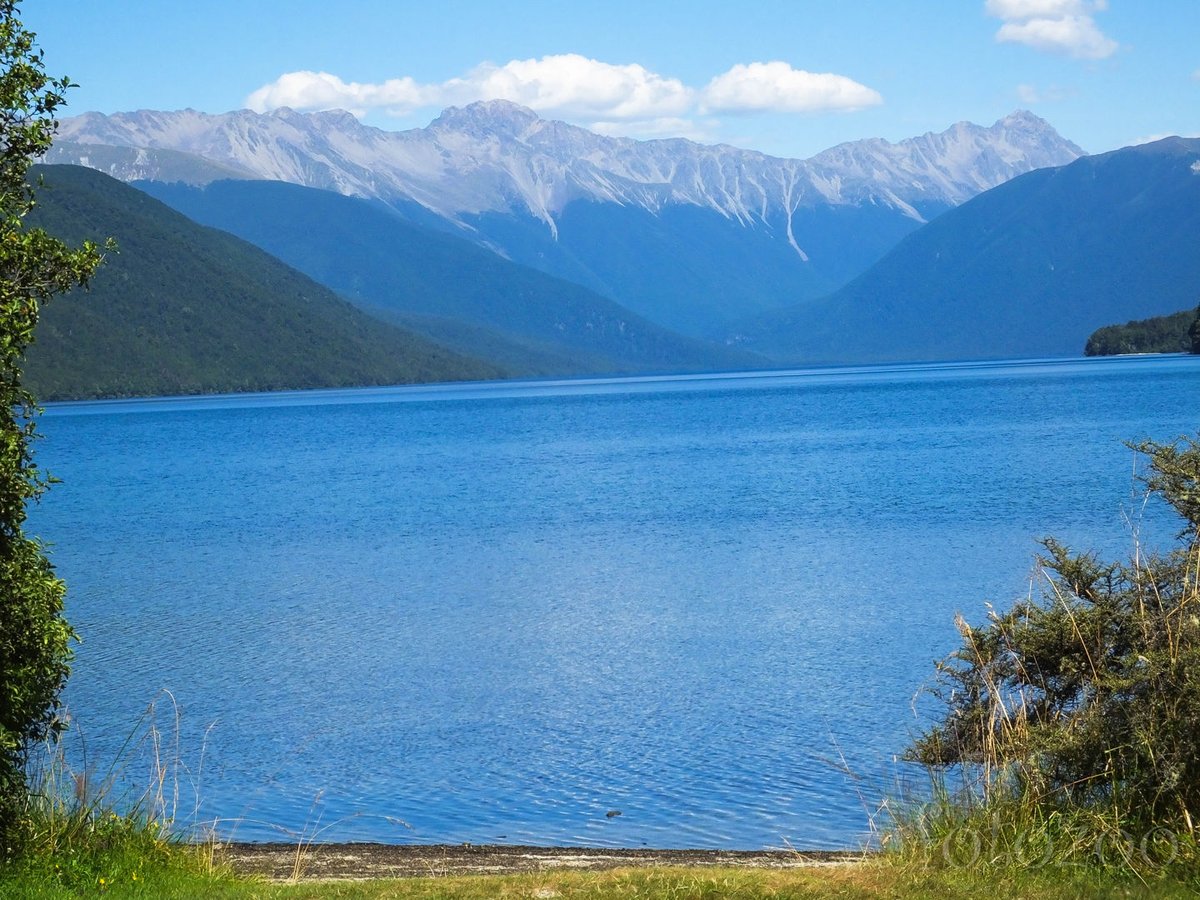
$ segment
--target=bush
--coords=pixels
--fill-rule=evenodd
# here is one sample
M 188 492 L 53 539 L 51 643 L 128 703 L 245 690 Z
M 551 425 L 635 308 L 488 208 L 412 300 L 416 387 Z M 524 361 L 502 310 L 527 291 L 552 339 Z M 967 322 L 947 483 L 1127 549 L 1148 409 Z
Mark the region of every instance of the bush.
M 1074 553 L 1054 540 L 1044 541 L 1045 589 L 1002 614 L 993 612 L 981 627 L 958 620 L 963 646 L 939 666 L 935 692 L 946 708 L 941 721 L 913 743 L 908 758 L 964 776 L 971 813 L 1020 808 L 1029 821 L 1074 823 L 1073 845 L 1094 848 L 1102 836 L 1160 834 L 1195 847 L 1200 789 L 1200 444 L 1190 438 L 1171 444 L 1145 443 L 1135 448 L 1148 458 L 1146 482 L 1151 493 L 1167 501 L 1184 521 L 1179 547 L 1162 555 L 1135 555 L 1131 561 L 1106 563 L 1087 553 Z

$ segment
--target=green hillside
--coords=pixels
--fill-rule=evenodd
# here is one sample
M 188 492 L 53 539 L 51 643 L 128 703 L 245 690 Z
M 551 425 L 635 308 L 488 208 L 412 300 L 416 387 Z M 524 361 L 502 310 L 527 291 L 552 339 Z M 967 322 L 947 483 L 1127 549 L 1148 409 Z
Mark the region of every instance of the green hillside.
M 1195 304 L 1200 281 L 1200 140 L 1174 138 L 1080 159 L 1064 167 L 1034 171 L 984 193 L 921 228 L 855 281 L 825 300 L 805 304 L 743 325 L 736 336 L 749 348 L 790 361 L 869 361 L 1078 355 L 1089 334 L 1105 324 L 1168 314 Z
M 260 247 L 381 318 L 418 330 L 465 353 L 498 360 L 522 373 L 567 375 L 728 369 L 758 366 L 764 361 L 753 354 L 677 334 L 584 287 L 514 263 L 464 239 L 412 224 L 381 203 L 280 182 L 235 180 L 194 187 L 179 183 L 139 182 L 135 185 L 199 222 L 229 231 Z M 672 279 L 675 273 L 663 272 L 658 277 Z
M 91 169 L 69 166 L 47 166 L 34 169 L 46 179 L 32 222 L 69 242 L 114 237 L 119 246 L 94 279 L 91 290 L 57 298 L 46 307 L 26 368 L 27 382 L 41 400 L 55 399 L 266 390 L 478 379 L 502 376 L 500 368 L 459 355 L 416 335 L 373 319 L 320 285 L 242 240 L 197 224 L 141 192 Z

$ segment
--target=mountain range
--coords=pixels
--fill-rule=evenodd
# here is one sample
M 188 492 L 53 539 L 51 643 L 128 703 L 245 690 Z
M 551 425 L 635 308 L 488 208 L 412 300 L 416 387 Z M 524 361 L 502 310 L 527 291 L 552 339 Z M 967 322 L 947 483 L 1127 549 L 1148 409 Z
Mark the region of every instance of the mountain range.
M 1102 325 L 1194 307 L 1200 288 L 1200 152 L 1195 141 L 1174 139 L 1089 157 L 1036 116 L 1019 111 L 986 128 L 965 123 L 903 142 L 868 140 L 837 146 L 809 160 L 787 160 L 722 145 L 609 138 L 551 120 L 509 103 L 489 102 L 446 111 L 428 127 L 395 134 L 364 126 L 350 114 L 143 112 L 65 119 L 50 160 L 80 162 L 122 178 L 195 220 L 245 238 L 377 318 L 419 333 L 462 356 L 484 359 L 512 374 L 585 374 L 757 367 L 778 364 L 1078 354 L 1088 334 Z
M 520 375 L 606 374 L 635 372 L 709 370 L 753 367 L 767 362 L 746 350 L 680 336 L 648 321 L 587 288 L 514 263 L 459 237 L 411 224 L 382 203 L 280 182 L 225 180 L 195 188 L 181 183 L 133 182 L 138 187 L 200 223 L 227 231 L 251 242 L 379 318 L 410 329 L 462 353 L 487 358 Z
M 1015 113 L 987 128 L 962 122 L 945 131 L 894 143 L 876 139 L 839 145 L 808 160 L 784 159 L 725 145 L 704 145 L 683 139 L 642 141 L 602 136 L 566 123 L 544 120 L 528 109 L 501 100 L 448 109 L 426 128 L 391 133 L 364 125 L 347 112 L 239 111 L 216 116 L 192 111 L 95 114 L 64 119 L 48 161 L 90 165 L 121 179 L 206 184 L 231 177 L 282 181 L 383 202 L 414 223 L 462 236 L 512 260 L 581 285 L 662 326 L 695 337 L 718 337 L 745 317 L 827 294 L 857 276 L 921 224 L 977 194 L 1028 170 L 1071 162 L 1083 152 L 1027 111 Z
M 779 360 L 814 362 L 984 358 L 1078 355 L 1092 331 L 1104 325 L 1194 308 L 1200 296 L 1200 139 L 1173 138 L 1079 159 L 1069 165 L 1026 173 L 963 204 L 903 240 L 886 257 L 846 287 L 819 302 L 801 303 L 742 324 L 730 339 Z

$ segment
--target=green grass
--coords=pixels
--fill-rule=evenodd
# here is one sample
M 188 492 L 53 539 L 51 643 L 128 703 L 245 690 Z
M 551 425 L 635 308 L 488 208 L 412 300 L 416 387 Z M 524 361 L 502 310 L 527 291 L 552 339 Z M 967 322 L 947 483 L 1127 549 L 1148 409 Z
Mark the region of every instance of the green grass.
M 234 883 L 231 875 L 211 869 L 210 858 L 203 848 L 184 845 L 169 840 L 150 824 L 114 816 L 96 823 L 87 838 L 66 844 L 56 853 L 39 855 L 27 854 L 0 866 L 0 898 L 66 898 L 108 895 L 124 897 L 209 896 L 208 887 Z
M 1103 866 L 1085 853 L 1043 855 L 1037 841 L 1026 844 L 1036 852 L 1024 852 L 1013 828 L 1018 824 L 1045 840 L 1055 835 L 1047 825 L 1009 819 L 1004 826 L 979 821 L 978 812 L 949 802 L 912 810 L 891 837 L 888 852 L 866 862 L 798 869 L 672 867 L 613 870 L 606 872 L 555 871 L 505 876 L 478 875 L 350 881 L 305 882 L 302 863 L 299 881 L 281 883 L 235 874 L 215 857 L 211 843 L 185 841 L 180 835 L 196 829 L 176 830 L 176 763 L 162 764 L 164 740 L 153 722 L 153 710 L 120 761 L 92 783 L 69 769 L 58 752 L 51 757 L 29 806 L 26 852 L 0 865 L 0 900 L 57 900 L 61 898 L 288 898 L 464 898 L 581 898 L 643 898 L 647 900 L 683 900 L 687 898 L 1007 898 L 1197 897 L 1200 881 L 1178 866 Z M 117 788 L 133 758 L 143 762 L 151 761 L 150 786 L 123 800 Z M 980 828 L 979 853 L 970 836 Z
M 186 867 L 182 857 L 173 863 L 120 870 L 68 882 L 34 872 L 0 874 L 0 898 L 148 897 L 152 898 L 286 898 L 292 900 L 335 898 L 461 898 L 467 900 L 490 898 L 557 898 L 579 900 L 594 898 L 644 898 L 648 900 L 703 900 L 707 898 L 940 898 L 1023 898 L 1052 900 L 1080 898 L 1196 897 L 1196 893 L 1183 883 L 1159 879 L 1144 881 L 1086 870 L 1058 869 L 1032 872 L 913 867 L 891 860 L 803 870 L 764 870 L 688 868 L 627 869 L 604 872 L 553 872 L 524 875 L 394 879 L 354 882 L 272 883 Z

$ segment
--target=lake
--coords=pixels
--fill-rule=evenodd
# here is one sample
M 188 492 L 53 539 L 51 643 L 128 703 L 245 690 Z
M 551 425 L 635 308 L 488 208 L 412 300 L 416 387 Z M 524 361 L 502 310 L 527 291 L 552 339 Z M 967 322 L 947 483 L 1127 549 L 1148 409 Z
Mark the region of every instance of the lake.
M 66 697 L 77 729 L 71 753 L 101 771 L 163 689 L 179 705 L 178 752 L 171 703 L 157 703 L 168 758 L 181 761 L 180 821 L 215 821 L 221 835 L 246 840 L 319 839 L 721 848 L 853 848 L 865 839 L 872 811 L 904 774 L 895 759 L 919 725 L 912 701 L 939 659 L 956 647 L 955 612 L 976 621 L 1032 589 L 1037 538 L 1049 535 L 1112 556 L 1130 551 L 1134 525 L 1147 545 L 1168 545 L 1178 526 L 1158 505 L 1144 506 L 1127 440 L 1170 440 L 1200 427 L 1200 358 L 1179 356 L 857 368 L 726 375 L 418 387 L 51 405 L 42 420 L 38 460 L 61 480 L 31 516 L 68 586 L 68 616 L 82 637 Z

